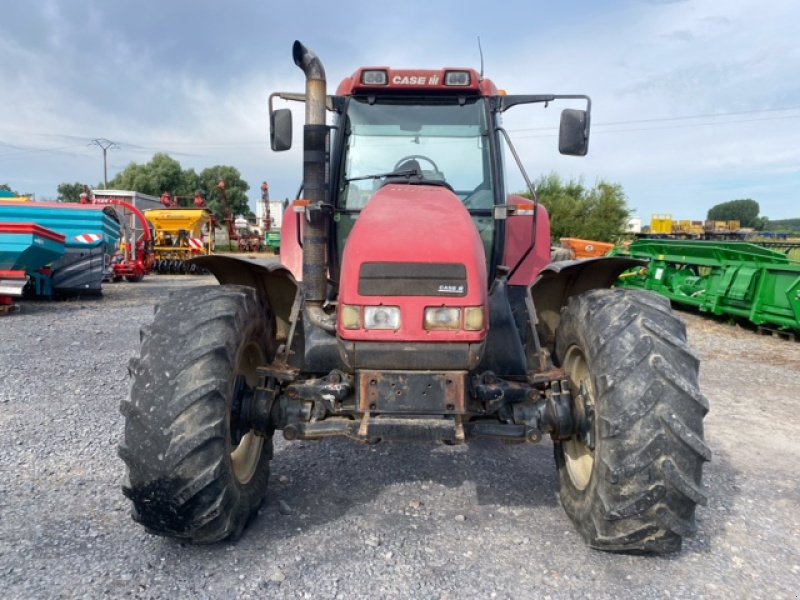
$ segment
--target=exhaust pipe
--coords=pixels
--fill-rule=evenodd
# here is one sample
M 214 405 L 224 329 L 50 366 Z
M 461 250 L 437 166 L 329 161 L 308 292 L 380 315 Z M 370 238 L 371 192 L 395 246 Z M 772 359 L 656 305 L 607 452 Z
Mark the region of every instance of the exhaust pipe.
M 303 130 L 303 185 L 305 198 L 310 201 L 308 217 L 304 226 L 302 271 L 306 315 L 312 323 L 329 331 L 335 331 L 335 319 L 324 312 L 322 307 L 327 291 L 327 218 L 321 206 L 326 201 L 326 160 L 327 142 L 326 109 L 326 78 L 324 69 L 319 58 L 299 41 L 293 43 L 293 58 L 296 65 L 304 72 L 306 79 L 305 124 Z

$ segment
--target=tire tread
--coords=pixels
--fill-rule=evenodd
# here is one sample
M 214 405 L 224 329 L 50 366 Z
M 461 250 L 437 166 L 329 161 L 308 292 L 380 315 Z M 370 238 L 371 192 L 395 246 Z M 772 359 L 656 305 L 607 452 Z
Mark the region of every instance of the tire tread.
M 702 421 L 709 408 L 708 402 L 697 385 L 699 359 L 687 343 L 685 326 L 672 312 L 668 301 L 648 292 L 614 289 L 600 289 L 573 296 L 563 310 L 556 338 L 556 357 L 564 357 L 570 345 L 579 345 L 584 351 L 594 383 L 597 406 L 597 442 L 594 471 L 587 489 L 581 491 L 572 486 L 561 445 L 556 443 L 556 462 L 559 469 L 561 502 L 568 514 L 591 547 L 615 552 L 662 553 L 680 549 L 682 539 L 695 531 L 695 505 L 707 503 L 707 495 L 701 483 L 702 464 L 711 459 L 711 450 L 704 441 Z
M 269 346 L 273 344 L 271 316 L 264 303 L 250 287 L 216 285 L 173 291 L 167 301 L 156 307 L 153 324 L 140 328 L 141 346 L 139 355 L 130 360 L 129 371 L 133 380 L 130 397 L 122 401 L 120 409 L 125 418 L 125 434 L 117 452 L 127 466 L 128 478 L 122 492 L 132 501 L 132 517 L 152 533 L 172 537 L 194 543 L 210 543 L 239 535 L 262 501 L 269 475 L 268 463 L 271 456 L 271 437 L 265 440 L 258 469 L 246 486 L 236 480 L 230 460 L 227 399 L 233 384 L 233 376 L 238 349 L 247 339 L 257 340 L 269 356 Z

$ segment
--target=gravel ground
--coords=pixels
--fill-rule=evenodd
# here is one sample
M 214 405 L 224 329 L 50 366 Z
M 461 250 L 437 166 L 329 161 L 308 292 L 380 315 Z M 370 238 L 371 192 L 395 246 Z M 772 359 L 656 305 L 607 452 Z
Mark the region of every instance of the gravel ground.
M 465 446 L 380 444 L 369 448 L 342 440 L 290 444 L 277 438 L 270 492 L 257 518 L 239 542 L 196 548 L 147 534 L 131 520 L 120 489 L 124 468 L 115 451 L 123 429 L 118 404 L 128 391 L 127 361 L 137 350 L 139 326 L 151 320 L 153 304 L 163 300 L 170 289 L 208 283 L 208 278 L 161 276 L 136 284 L 107 285 L 104 299 L 53 303 L 25 302 L 21 311 L 0 320 L 0 597 L 130 597 L 444 598 L 619 597 L 797 598 L 800 587 L 800 496 L 796 467 L 799 463 L 800 345 L 685 313 L 692 345 L 702 358 L 701 385 L 713 408 L 706 421 L 706 438 L 716 454 L 705 475 L 710 505 L 697 511 L 698 532 L 677 555 L 656 558 L 610 555 L 587 549 L 558 504 L 551 444 L 512 446 L 489 442 Z

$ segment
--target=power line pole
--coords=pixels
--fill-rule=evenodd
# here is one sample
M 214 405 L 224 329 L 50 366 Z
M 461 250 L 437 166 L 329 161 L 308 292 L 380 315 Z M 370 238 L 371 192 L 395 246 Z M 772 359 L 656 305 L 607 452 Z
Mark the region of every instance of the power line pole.
M 98 138 L 91 141 L 90 145 L 95 145 L 101 148 L 103 153 L 104 184 L 104 189 L 108 189 L 107 166 L 107 151 L 110 149 L 115 149 L 120 147 L 116 143 L 104 138 Z

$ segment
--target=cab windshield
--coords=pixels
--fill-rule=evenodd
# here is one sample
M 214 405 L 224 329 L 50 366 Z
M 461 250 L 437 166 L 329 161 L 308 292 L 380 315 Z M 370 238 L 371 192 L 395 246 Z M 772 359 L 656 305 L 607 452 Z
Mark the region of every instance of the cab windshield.
M 360 210 L 387 179 L 398 180 L 415 172 L 415 182 L 449 186 L 469 210 L 490 209 L 493 204 L 493 185 L 485 100 L 481 98 L 460 99 L 446 98 L 428 101 L 388 99 L 378 99 L 371 104 L 364 98 L 350 98 L 344 128 L 346 133 L 339 209 Z

